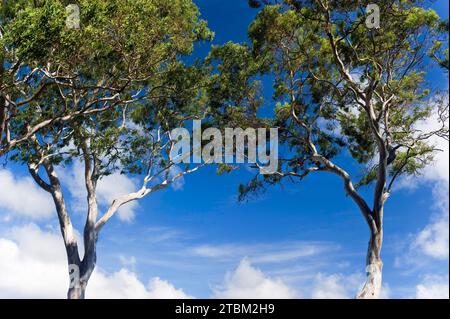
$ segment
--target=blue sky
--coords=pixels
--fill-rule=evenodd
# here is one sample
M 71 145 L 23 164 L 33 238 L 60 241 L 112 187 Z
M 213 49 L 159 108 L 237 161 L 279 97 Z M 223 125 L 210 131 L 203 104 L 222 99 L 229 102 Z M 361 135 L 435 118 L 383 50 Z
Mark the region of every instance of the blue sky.
M 282 297 L 353 297 L 364 280 L 365 255 L 369 233 L 366 225 L 356 206 L 344 193 L 341 181 L 331 174 L 312 175 L 300 183 L 287 183 L 273 188 L 248 203 L 237 203 L 237 186 L 253 176 L 244 168 L 227 175 L 218 176 L 212 166 L 186 177 L 173 188 L 153 194 L 122 212 L 122 220 L 116 217 L 103 229 L 98 246 L 98 272 L 93 278 L 92 296 L 149 296 L 160 288 L 171 296 L 190 295 L 198 298 L 246 296 L 270 296 L 275 293 Z M 395 298 L 408 298 L 424 296 L 448 290 L 448 143 L 444 145 L 446 152 L 439 156 L 437 165 L 425 171 L 423 177 L 404 181 L 389 200 L 385 210 L 384 269 L 384 296 Z M 63 246 L 59 236 L 51 205 L 35 187 L 22 168 L 10 164 L 0 170 L 0 265 L 0 275 L 5 277 L 5 269 L 10 271 L 10 279 L 0 278 L 0 296 L 34 296 L 33 284 L 21 282 L 28 276 L 37 283 L 46 276 L 55 276 L 55 284 L 45 296 L 65 297 Z M 247 27 L 258 11 L 247 8 L 247 1 L 195 0 L 216 36 L 213 43 L 219 45 L 228 41 L 245 42 Z M 77 167 L 70 167 L 63 174 L 66 194 L 71 194 L 70 205 L 78 231 L 83 224 L 82 195 L 76 193 Z M 133 188 L 133 180 L 114 175 L 104 183 L 105 195 Z M 433 72 L 428 79 L 434 87 L 448 87 L 448 77 L 440 72 Z M 447 16 L 449 1 L 441 0 L 432 5 L 443 18 Z M 360 172 L 343 156 L 340 163 L 356 176 Z M 55 273 L 47 275 L 42 267 L 45 263 L 53 266 Z M 207 52 L 208 45 L 201 45 L 196 52 L 201 56 Z M 4 263 L 6 258 L 15 260 L 26 268 Z M 51 251 L 43 257 L 37 257 L 37 251 Z M 22 206 L 12 204 L 16 198 L 23 200 Z M 40 248 L 31 247 L 30 242 L 39 242 Z M 62 267 L 57 266 L 62 258 Z M 62 277 L 62 284 L 56 283 Z

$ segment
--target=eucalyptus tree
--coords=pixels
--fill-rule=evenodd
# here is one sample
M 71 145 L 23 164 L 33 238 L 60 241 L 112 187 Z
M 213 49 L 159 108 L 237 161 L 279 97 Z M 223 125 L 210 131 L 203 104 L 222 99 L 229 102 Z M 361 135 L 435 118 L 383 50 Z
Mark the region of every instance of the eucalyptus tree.
M 94 114 L 117 105 L 130 103 L 137 99 L 131 94 L 146 86 L 149 78 L 163 75 L 167 63 L 176 60 L 178 55 L 189 53 L 194 37 L 210 37 L 211 33 L 207 30 L 205 22 L 197 19 L 197 10 L 190 1 L 179 1 L 169 4 L 164 1 L 142 1 L 28 0 L 1 0 L 0 5 L 0 156 L 7 154 L 11 149 L 28 140 L 41 129 L 56 123 L 67 123 L 85 114 Z M 51 91 L 59 92 L 61 98 L 66 100 L 68 93 L 72 99 L 83 103 L 65 103 L 55 106 L 51 112 L 38 111 L 41 95 Z M 70 4 L 75 4 L 80 8 L 81 28 L 70 28 L 67 23 L 68 13 L 65 7 Z M 126 7 L 137 8 L 135 12 L 125 10 Z M 141 21 L 145 16 L 146 22 Z
M 62 1 L 15 1 L 3 0 L 0 4 L 0 138 L 0 155 L 4 155 L 21 143 L 28 140 L 42 128 L 57 122 L 68 122 L 86 112 L 98 112 L 102 110 L 94 110 L 96 103 L 105 100 L 118 101 L 121 97 L 108 92 L 118 92 L 129 87 L 118 75 L 111 72 L 115 60 L 107 56 L 107 51 L 100 52 L 93 47 L 94 42 L 89 42 L 90 38 L 103 39 L 97 36 L 101 29 L 91 29 L 90 34 L 86 31 L 67 29 L 64 24 L 66 15 Z M 56 112 L 49 113 L 37 112 L 36 108 L 43 93 L 56 89 L 62 94 L 70 89 L 77 90 L 78 94 L 93 97 L 82 108 L 74 109 L 69 105 L 58 105 Z M 99 67 L 101 64 L 103 69 L 95 69 L 101 77 L 94 77 L 93 67 Z M 34 113 L 33 118 L 28 116 L 26 124 L 23 119 L 29 113 Z M 123 60 L 124 56 L 116 56 Z
M 367 224 L 370 234 L 366 263 L 367 279 L 357 298 L 378 298 L 381 289 L 383 264 L 381 256 L 384 208 L 401 176 L 418 175 L 424 167 L 432 163 L 436 148 L 430 141 L 433 136 L 448 138 L 448 107 L 436 108 L 432 102 L 433 92 L 425 79 L 433 61 L 428 56 L 437 50 L 448 55 L 448 42 L 436 42 L 443 35 L 442 24 L 436 12 L 422 7 L 423 1 L 377 1 L 380 11 L 380 28 L 370 28 L 366 21 L 369 15 L 365 10 L 370 1 L 286 0 L 274 5 L 264 5 L 271 1 L 255 1 L 253 6 L 264 6 L 248 29 L 251 45 L 238 46 L 234 51 L 246 51 L 254 63 L 235 63 L 234 68 L 226 68 L 224 72 L 230 74 L 248 74 L 245 82 L 249 85 L 259 77 L 258 72 L 269 75 L 273 82 L 275 106 L 271 125 L 279 127 L 284 151 L 279 161 L 279 172 L 269 176 L 256 175 L 249 183 L 240 187 L 241 198 L 268 185 L 279 183 L 287 178 L 301 180 L 314 173 L 325 172 L 334 174 L 342 180 L 345 192 L 357 206 Z M 419 124 L 433 116 L 438 112 L 441 126 L 435 130 L 424 131 L 419 129 Z M 216 58 L 222 63 L 234 56 L 223 49 Z M 361 191 L 362 186 L 371 189 L 372 196 L 364 196 Z M 356 165 L 362 168 L 360 173 L 350 169 Z M 250 66 L 259 64 L 257 72 Z M 446 58 L 436 57 L 441 62 Z
M 2 54 L 4 69 L 2 75 L 3 118 L 2 149 L 11 159 L 27 165 L 30 173 L 38 185 L 52 196 L 54 202 L 67 256 L 70 279 L 68 298 L 84 298 L 87 285 L 96 264 L 99 232 L 121 206 L 167 187 L 179 178 L 197 170 L 205 164 L 177 166 L 171 152 L 178 138 L 171 135 L 171 129 L 184 127 L 187 120 L 204 118 L 206 107 L 203 89 L 207 82 L 206 71 L 199 62 L 187 65 L 184 58 L 192 53 L 195 42 L 209 40 L 213 35 L 204 21 L 199 19 L 199 9 L 189 0 L 81 0 L 76 2 L 80 10 L 80 28 L 69 28 L 66 23 L 68 1 L 45 0 L 41 1 L 2 1 Z M 87 210 L 83 233 L 84 255 L 80 256 L 79 247 L 59 172 L 75 161 L 83 162 L 85 187 L 87 195 Z M 103 213 L 97 199 L 97 182 L 112 173 L 135 174 L 143 181 L 136 191 L 113 200 Z

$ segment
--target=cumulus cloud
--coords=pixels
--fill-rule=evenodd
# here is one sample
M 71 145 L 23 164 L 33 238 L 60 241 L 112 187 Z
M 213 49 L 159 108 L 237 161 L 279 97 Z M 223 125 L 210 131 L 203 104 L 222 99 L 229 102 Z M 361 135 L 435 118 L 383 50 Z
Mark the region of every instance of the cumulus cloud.
M 0 239 L 0 273 L 4 274 L 0 279 L 0 298 L 65 298 L 68 282 L 66 258 L 61 236 L 57 230 L 45 230 L 34 224 L 30 224 L 13 228 Z M 269 275 L 253 265 L 250 259 L 244 258 L 239 264 L 237 268 L 226 273 L 223 282 L 212 289 L 212 298 L 234 298 L 239 299 L 254 298 L 258 299 L 271 298 L 280 298 L 284 299 L 299 298 L 303 295 L 309 298 L 353 298 L 363 279 L 363 274 L 346 275 L 338 274 L 316 274 L 316 269 L 309 269 L 308 272 L 312 279 L 312 287 L 310 282 L 296 283 L 296 289 L 289 278 Z M 118 255 L 118 259 L 122 264 L 120 270 L 109 273 L 97 267 L 90 280 L 86 294 L 86 298 L 96 298 L 117 299 L 121 298 L 180 299 L 194 298 L 169 282 L 158 277 L 152 278 L 146 283 L 140 279 L 137 273 L 132 270 L 138 261 L 132 256 Z M 432 288 L 424 284 L 417 288 L 422 292 Z
M 449 182 L 449 142 L 441 137 L 435 136 L 430 139 L 430 143 L 440 150 L 440 151 L 436 153 L 433 164 L 426 167 L 423 171 L 423 175 L 426 180 L 440 182 Z M 440 128 L 441 124 L 437 118 L 432 117 L 422 122 L 418 125 L 418 129 L 424 132 L 428 132 L 436 130 Z M 446 124 L 448 126 L 448 120 Z
M 296 299 L 300 298 L 323 299 L 350 299 L 354 298 L 364 282 L 364 275 L 361 273 L 355 273 L 347 275 L 341 274 L 330 274 L 318 273 L 313 269 L 309 270 L 310 279 L 297 283 L 294 289 L 294 282 L 286 281 L 286 278 L 279 278 L 269 276 L 253 265 L 249 259 L 245 257 L 234 271 L 227 272 L 222 284 L 213 288 L 215 298 L 245 299 L 249 298 L 262 299 Z M 390 290 L 388 284 L 383 284 L 380 297 L 382 299 L 388 299 L 390 296 Z
M 34 224 L 30 224 L 19 228 L 15 228 L 10 231 L 9 238 L 0 238 L 0 271 L 3 275 L 0 278 L 0 298 L 64 298 L 68 283 L 66 263 L 62 241 L 55 233 L 44 232 Z
M 18 177 L 8 170 L 0 169 L 0 209 L 6 210 L 7 215 L 1 217 L 4 220 L 10 220 L 15 215 L 22 216 L 36 220 L 45 219 L 53 216 L 54 210 L 54 204 L 50 195 L 40 188 L 31 177 Z M 98 183 L 97 188 L 97 195 L 98 201 L 101 206 L 106 207 L 115 199 L 119 197 L 138 190 L 138 184 L 132 179 L 122 174 L 115 173 L 101 179 Z M 64 186 L 66 186 L 72 197 L 71 203 L 73 208 L 79 211 L 83 211 L 86 207 L 86 193 L 84 181 L 84 168 L 82 162 L 76 161 L 72 166 L 58 170 L 59 175 Z M 139 207 L 137 202 L 130 202 L 119 209 L 117 215 L 120 220 L 129 222 L 133 220 L 137 208 Z
M 422 283 L 416 286 L 416 299 L 449 299 L 449 276 L 426 276 Z
M 436 155 L 434 163 L 426 167 L 422 172 L 421 178 L 413 180 L 407 178 L 398 186 L 403 187 L 416 187 L 421 184 L 430 182 L 433 186 L 433 194 L 430 206 L 433 213 L 428 224 L 416 234 L 412 235 L 414 239 L 411 248 L 414 254 L 418 253 L 432 258 L 444 260 L 448 259 L 449 253 L 449 153 L 449 142 L 441 137 L 434 136 L 430 139 L 430 143 L 440 150 Z M 437 118 L 432 117 L 418 124 L 417 129 L 423 132 L 430 132 L 439 129 L 441 125 Z M 448 100 L 443 102 L 445 104 Z
M 313 288 L 311 297 L 314 299 L 343 299 L 354 298 L 356 295 L 358 286 L 365 281 L 360 274 L 356 274 L 348 276 L 345 276 L 341 274 L 334 274 L 330 275 L 318 274 L 315 279 L 314 287 Z
M 86 292 L 86 298 L 97 299 L 153 299 L 188 299 L 193 297 L 186 295 L 183 290 L 175 288 L 172 284 L 157 277 L 151 279 L 147 286 L 140 281 L 135 273 L 123 268 L 122 269 L 108 276 L 104 272 L 96 271 L 92 276 L 91 281 Z
M 45 231 L 34 224 L 30 224 L 20 227 L 16 227 L 9 232 L 8 237 L 0 238 L 0 274 L 0 298 L 65 298 L 69 281 L 67 271 L 65 251 L 62 240 L 57 232 Z M 90 281 L 86 294 L 87 298 L 177 298 L 191 298 L 181 290 L 176 288 L 170 283 L 159 278 L 152 278 L 147 285 L 140 281 L 137 274 L 122 267 L 119 271 L 108 274 L 100 269 L 96 269 Z
M 150 291 L 149 293 L 150 297 L 148 298 L 157 299 L 192 299 L 193 297 L 188 295 L 181 289 L 177 289 L 171 284 L 167 281 L 163 280 L 158 277 L 154 277 L 156 278 L 151 279 L 148 286 Z
M 334 274 L 328 275 L 320 273 L 314 278 L 314 284 L 311 295 L 311 299 L 351 299 L 356 297 L 358 291 L 362 288 L 362 284 L 365 279 L 363 273 L 356 273 L 348 275 L 338 274 Z M 380 299 L 390 299 L 390 289 L 388 284 L 384 283 L 381 289 Z
M 97 198 L 100 205 L 106 207 L 111 204 L 114 199 L 136 191 L 138 188 L 137 183 L 132 179 L 120 173 L 114 173 L 99 180 L 97 187 Z M 75 161 L 72 167 L 58 170 L 64 184 L 69 190 L 73 198 L 73 204 L 75 209 L 82 210 L 86 208 L 86 192 L 84 178 L 84 169 L 83 164 L 79 161 Z M 120 220 L 129 222 L 133 220 L 138 204 L 137 202 L 130 202 L 119 209 L 117 215 Z
M 449 194 L 448 185 L 442 185 L 438 184 L 433 192 L 436 202 L 438 210 L 436 214 L 432 218 L 430 223 L 416 235 L 412 246 L 414 249 L 418 248 L 422 253 L 430 257 L 443 260 L 448 259 L 449 255 L 449 203 L 448 198 Z
M 54 205 L 49 194 L 37 186 L 31 177 L 20 178 L 14 175 L 8 170 L 4 169 L 0 169 L 0 208 L 10 214 L 22 216 L 36 220 L 49 218 L 53 215 L 54 209 Z
M 289 299 L 296 298 L 297 293 L 279 278 L 270 278 L 267 276 L 260 270 L 252 266 L 248 259 L 243 259 L 235 271 L 226 274 L 222 285 L 214 289 L 214 297 L 219 298 L 246 299 L 250 298 L 257 299 Z
M 433 258 L 444 259 L 448 259 L 449 253 L 449 142 L 436 136 L 432 141 L 435 146 L 441 150 L 436 156 L 434 164 L 426 168 L 423 173 L 425 180 L 430 181 L 435 183 L 433 194 L 434 202 L 434 207 L 436 211 L 429 224 L 418 234 L 413 246 L 421 249 L 423 253 Z M 433 129 L 437 125 L 436 121 L 432 119 L 421 124 L 421 128 L 425 130 Z

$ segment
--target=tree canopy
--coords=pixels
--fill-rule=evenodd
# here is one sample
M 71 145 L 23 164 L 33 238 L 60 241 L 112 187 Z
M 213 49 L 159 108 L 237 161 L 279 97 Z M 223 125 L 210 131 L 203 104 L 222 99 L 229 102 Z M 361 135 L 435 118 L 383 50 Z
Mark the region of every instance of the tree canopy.
M 141 100 L 144 96 L 148 100 L 173 94 L 173 87 L 166 85 L 168 81 L 181 83 L 188 72 L 178 72 L 184 68 L 179 56 L 191 55 L 194 41 L 210 39 L 214 34 L 207 29 L 205 21 L 199 19 L 198 8 L 189 0 L 164 1 L 152 0 L 133 1 L 121 0 L 107 1 L 101 0 L 76 2 L 80 7 L 80 30 L 66 27 L 67 12 L 65 8 L 68 0 L 25 1 L 3 1 L 0 10 L 1 37 L 0 44 L 0 58 L 3 67 L 0 73 L 1 104 L 0 109 L 0 150 L 2 154 L 51 123 L 65 123 L 84 114 L 95 114 L 119 105 L 123 106 Z
M 431 116 L 436 109 L 429 104 L 430 90 L 425 80 L 424 64 L 431 62 L 426 60 L 427 50 L 433 47 L 433 40 L 442 35 L 439 18 L 435 12 L 415 5 L 414 1 L 391 2 L 381 5 L 382 25 L 380 29 L 368 30 L 365 24 L 364 5 L 358 1 L 330 2 L 326 10 L 320 6 L 321 1 L 309 1 L 310 6 L 303 6 L 300 10 L 295 6 L 268 6 L 263 9 L 249 28 L 249 35 L 252 41 L 251 49 L 254 56 L 265 61 L 265 71 L 275 74 L 274 97 L 277 102 L 275 123 L 285 131 L 285 138 L 293 155 L 291 160 L 284 161 L 282 171 L 300 175 L 308 174 L 316 165 L 313 156 L 316 151 L 330 160 L 345 150 L 359 163 L 368 166 L 368 170 L 357 185 L 365 185 L 375 181 L 377 164 L 372 161 L 379 151 L 377 144 L 380 137 L 391 154 L 389 161 L 389 173 L 394 180 L 403 174 L 417 174 L 432 158 L 434 147 L 426 143 L 429 135 L 435 133 L 445 135 L 446 130 L 420 134 L 417 129 L 417 123 Z M 368 101 L 372 106 L 369 110 L 365 107 Z M 372 128 L 380 133 L 373 135 Z

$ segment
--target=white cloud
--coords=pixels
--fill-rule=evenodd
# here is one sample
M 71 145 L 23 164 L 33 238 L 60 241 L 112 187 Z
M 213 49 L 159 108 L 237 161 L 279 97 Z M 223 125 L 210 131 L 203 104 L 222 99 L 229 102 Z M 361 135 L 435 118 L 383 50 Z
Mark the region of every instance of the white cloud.
M 356 296 L 357 291 L 357 287 L 363 282 L 363 278 L 359 275 L 353 275 L 348 277 L 338 274 L 328 275 L 318 274 L 316 277 L 314 286 L 311 297 L 314 299 L 347 299 Z
M 361 289 L 365 279 L 363 273 L 356 273 L 348 275 L 338 274 L 334 274 L 328 275 L 319 273 L 315 278 L 311 296 L 312 299 L 353 299 L 357 294 L 360 289 Z M 380 295 L 380 299 L 388 299 L 390 295 L 390 289 L 388 283 L 383 283 Z
M 449 224 L 448 201 L 448 185 L 447 188 L 445 198 L 435 194 L 434 197 L 438 202 L 439 206 L 445 205 L 441 209 L 439 213 L 432 217 L 431 222 L 422 230 L 416 235 L 412 247 L 413 249 L 418 248 L 421 252 L 430 257 L 444 260 L 449 258 Z
M 280 279 L 267 277 L 261 270 L 253 267 L 248 259 L 242 260 L 237 269 L 233 272 L 228 272 L 225 277 L 223 284 L 221 286 L 214 289 L 214 297 L 219 298 L 246 299 L 250 298 L 255 299 L 289 299 L 296 298 L 297 294 L 294 290 L 289 287 Z
M 166 281 L 162 280 L 158 277 L 151 279 L 147 287 L 140 281 L 135 273 L 123 268 L 122 269 L 108 276 L 101 272 L 97 271 L 93 274 L 89 285 L 86 292 L 86 298 L 97 299 L 153 299 L 188 299 L 193 297 L 187 295 L 180 289 L 176 289 L 173 285 Z
M 7 274 L 0 277 L 0 298 L 65 298 L 68 282 L 66 258 L 61 236 L 57 230 L 44 230 L 33 224 L 13 228 L 0 240 L 0 274 Z M 294 289 L 293 283 L 289 278 L 265 274 L 259 269 L 252 265 L 250 259 L 243 259 L 235 270 L 227 272 L 221 285 L 213 287 L 213 298 L 298 298 L 302 295 L 314 298 L 353 298 L 363 279 L 363 275 L 351 275 L 347 276 L 339 274 L 332 275 L 316 274 L 316 268 L 309 269 L 313 286 L 309 288 L 310 280 L 299 285 L 298 289 Z M 137 273 L 129 269 L 133 269 L 138 260 L 132 256 L 118 255 L 118 259 L 122 262 L 122 268 L 115 272 L 107 273 L 100 268 L 96 269 L 89 283 L 86 294 L 86 298 L 163 298 L 176 299 L 193 298 L 182 290 L 175 287 L 170 283 L 157 277 L 153 278 L 146 284 L 139 278 Z
M 398 186 L 402 187 L 411 188 L 420 191 L 419 187 L 429 184 L 433 186 L 432 196 L 429 197 L 431 215 L 430 220 L 427 225 L 417 232 L 409 236 L 410 243 L 408 243 L 409 249 L 396 258 L 396 266 L 405 269 L 405 273 L 430 271 L 429 267 L 435 268 L 434 275 L 427 275 L 423 281 L 415 287 L 417 298 L 449 298 L 448 267 L 439 268 L 439 261 L 448 261 L 449 255 L 449 142 L 440 137 L 432 137 L 431 142 L 435 148 L 442 150 L 436 154 L 434 163 L 423 170 L 421 178 L 412 178 L 406 179 Z M 420 123 L 417 128 L 423 132 L 429 132 L 438 129 L 441 125 L 436 118 L 431 118 Z M 446 124 L 448 127 L 448 120 Z
M 427 276 L 422 283 L 416 286 L 416 299 L 449 299 L 449 280 L 448 276 Z
M 150 291 L 150 298 L 155 299 L 190 299 L 194 297 L 185 294 L 183 290 L 175 288 L 172 284 L 164 280 L 161 280 L 158 276 L 150 280 L 148 287 Z
M 413 236 L 415 239 L 411 245 L 411 249 L 419 252 L 428 257 L 439 259 L 448 259 L 449 255 L 449 153 L 449 142 L 442 138 L 437 136 L 430 139 L 430 143 L 442 151 L 436 153 L 434 164 L 428 166 L 423 170 L 421 179 L 416 183 L 410 180 L 403 183 L 403 187 L 406 184 L 418 186 L 422 182 L 434 183 L 432 202 L 429 207 L 435 210 L 435 211 L 428 224 L 423 229 Z M 431 132 L 440 128 L 441 124 L 437 118 L 432 117 L 418 124 L 417 128 L 423 132 Z
M 436 154 L 434 164 L 429 166 L 423 170 L 424 175 L 426 179 L 433 181 L 449 181 L 449 142 L 443 138 L 438 136 L 434 136 L 430 138 L 430 143 L 434 145 L 437 149 L 442 150 Z M 442 123 L 438 115 L 435 115 L 426 120 L 419 123 L 417 128 L 423 132 L 432 132 L 437 130 L 441 128 Z M 449 122 L 450 121 L 446 120 L 445 124 L 448 128 Z M 448 98 L 444 101 L 438 103 L 448 103 Z
M 138 189 L 133 180 L 122 174 L 115 173 L 101 179 L 98 183 L 97 190 L 99 202 L 100 204 L 105 206 L 110 204 L 115 199 L 119 197 L 135 191 Z M 129 221 L 133 220 L 135 215 L 135 211 L 138 207 L 138 202 L 131 202 L 121 207 L 118 211 L 118 216 L 120 220 L 125 221 Z
M 56 232 L 44 231 L 34 224 L 15 228 L 11 230 L 8 238 L 0 238 L 0 284 L 0 298 L 65 298 L 69 282 L 67 271 L 65 252 L 60 235 Z M 152 278 L 146 286 L 140 281 L 135 273 L 123 268 L 116 272 L 109 274 L 97 268 L 89 283 L 86 294 L 87 298 L 190 298 L 181 290 L 176 288 L 168 282 L 157 278 Z
M 134 180 L 120 173 L 114 173 L 99 180 L 97 187 L 97 198 L 100 205 L 107 208 L 112 202 L 115 199 L 132 192 L 135 192 L 138 188 Z M 68 167 L 58 170 L 60 176 L 65 186 L 67 186 L 74 200 L 74 208 L 82 211 L 86 206 L 86 191 L 84 179 L 84 169 L 83 164 L 79 161 L 75 161 L 72 167 Z M 120 220 L 129 222 L 133 220 L 138 204 L 137 202 L 131 202 L 119 208 L 117 215 Z
M 68 283 L 68 277 L 66 274 L 66 263 L 62 241 L 56 234 L 44 232 L 35 225 L 31 224 L 22 227 L 13 229 L 10 234 L 11 238 L 0 238 L 0 274 L 0 298 L 64 298 Z
M 0 169 L 0 208 L 10 214 L 24 216 L 34 220 L 50 218 L 54 212 L 54 205 L 50 196 L 33 181 L 31 177 L 19 178 L 15 176 L 8 170 Z M 6 219 L 10 219 L 10 217 L 5 217 Z
M 285 278 L 280 278 L 268 276 L 259 269 L 253 266 L 249 259 L 245 258 L 240 263 L 236 270 L 226 273 L 223 283 L 217 287 L 213 288 L 214 293 L 213 297 L 218 298 L 245 299 L 249 298 L 262 299 L 292 299 L 305 297 L 315 299 L 350 299 L 354 298 L 364 282 L 364 276 L 361 272 L 348 275 L 338 274 L 330 274 L 316 273 L 314 269 L 309 269 L 309 275 L 312 277 L 295 285 L 299 286 L 294 288 L 293 283 Z M 390 295 L 390 291 L 389 286 L 385 283 L 382 288 L 380 298 L 384 299 L 388 299 Z
M 432 217 L 429 224 L 422 230 L 418 233 L 412 248 L 419 248 L 424 254 L 433 258 L 444 259 L 448 259 L 449 253 L 449 173 L 448 169 L 449 165 L 449 146 L 448 142 L 442 139 L 436 139 L 435 143 L 437 147 L 441 148 L 445 151 L 437 155 L 435 164 L 425 169 L 424 174 L 425 179 L 435 183 L 433 194 L 433 204 L 429 205 L 437 211 Z
M 50 195 L 39 187 L 31 177 L 16 177 L 9 170 L 0 169 L 0 208 L 6 211 L 8 215 L 2 216 L 3 221 L 11 219 L 11 215 L 18 215 L 27 217 L 36 220 L 48 218 L 54 215 L 54 204 Z M 139 189 L 134 180 L 122 174 L 116 173 L 104 177 L 98 182 L 97 191 L 97 198 L 100 205 L 104 208 L 108 207 L 114 199 L 135 191 Z M 84 181 L 84 169 L 81 161 L 77 161 L 70 167 L 57 169 L 63 185 L 67 187 L 72 197 L 73 208 L 77 210 L 82 211 L 86 209 L 86 193 Z M 134 218 L 136 210 L 139 207 L 137 202 L 130 202 L 119 209 L 117 215 L 120 220 L 129 222 Z
M 228 259 L 238 259 L 247 258 L 254 263 L 277 263 L 295 260 L 306 257 L 316 256 L 333 248 L 330 244 L 324 243 L 313 243 L 291 242 L 285 242 L 287 243 L 273 244 L 243 245 L 237 244 L 211 245 L 203 245 L 195 247 L 191 250 L 191 253 L 196 256 L 207 258 Z

